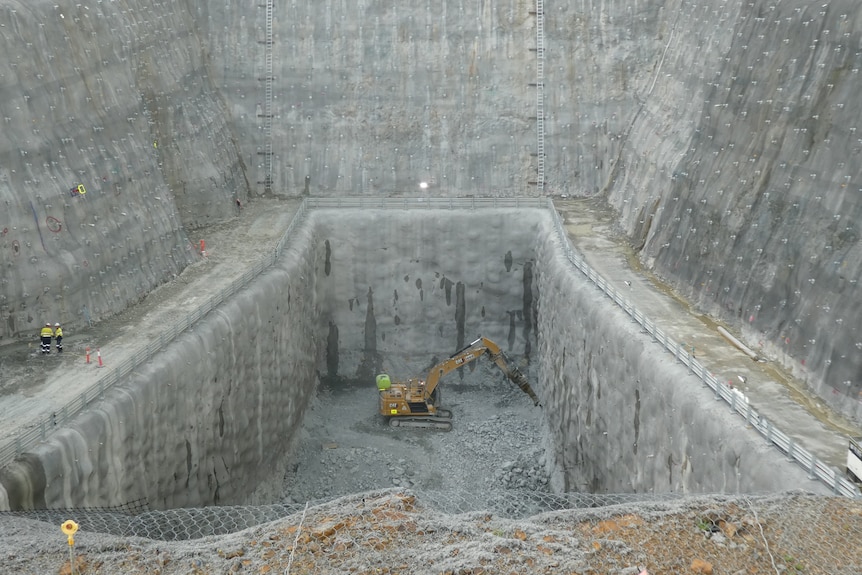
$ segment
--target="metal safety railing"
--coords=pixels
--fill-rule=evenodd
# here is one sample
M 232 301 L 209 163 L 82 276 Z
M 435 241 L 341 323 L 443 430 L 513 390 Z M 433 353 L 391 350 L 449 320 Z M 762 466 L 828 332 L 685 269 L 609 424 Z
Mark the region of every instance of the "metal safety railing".
M 544 198 L 505 197 L 497 198 L 480 197 L 472 198 L 420 198 L 413 197 L 397 198 L 375 197 L 358 197 L 307 198 L 308 208 L 319 209 L 346 208 L 359 209 L 477 209 L 500 208 L 512 209 L 519 208 L 538 208 L 545 209 L 547 205 Z
M 617 290 L 588 265 L 572 246 L 558 212 L 549 198 L 413 198 L 335 197 L 331 198 L 307 198 L 302 201 L 286 231 L 273 249 L 244 274 L 183 318 L 162 332 L 159 337 L 137 351 L 127 360 L 101 377 L 75 400 L 17 435 L 12 442 L 0 447 L 0 467 L 10 463 L 17 456 L 37 445 L 79 413 L 104 396 L 106 392 L 163 349 L 178 336 L 222 303 L 245 287 L 276 262 L 299 226 L 313 209 L 441 209 L 537 208 L 549 210 L 562 249 L 568 260 L 658 342 L 715 393 L 715 397 L 724 401 L 769 443 L 807 471 L 810 477 L 826 484 L 835 494 L 852 498 L 862 497 L 858 488 L 840 472 L 801 447 L 740 397 L 734 390 L 714 376 L 679 343 L 675 341 L 636 308 Z
M 610 298 L 659 343 L 715 393 L 715 397 L 728 403 L 732 412 L 742 416 L 748 425 L 759 432 L 768 442 L 807 471 L 810 478 L 819 480 L 828 486 L 835 494 L 852 498 L 861 498 L 862 494 L 853 482 L 848 479 L 839 471 L 796 444 L 793 440 L 757 411 L 734 390 L 712 374 L 693 356 L 686 350 L 685 346 L 675 341 L 624 298 L 622 294 L 590 267 L 572 246 L 559 215 L 549 198 L 547 204 L 553 215 L 554 224 L 563 250 L 569 261 Z

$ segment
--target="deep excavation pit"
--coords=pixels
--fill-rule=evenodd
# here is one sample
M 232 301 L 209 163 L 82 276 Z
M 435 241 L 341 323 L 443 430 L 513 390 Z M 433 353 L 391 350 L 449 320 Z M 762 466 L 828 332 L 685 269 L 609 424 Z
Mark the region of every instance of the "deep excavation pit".
M 714 396 L 654 342 L 561 255 L 559 239 L 546 209 L 499 210 L 315 210 L 294 233 L 275 266 L 203 319 L 98 404 L 4 472 L 2 493 L 11 508 L 109 506 L 145 499 L 151 509 L 255 504 L 316 499 L 381 487 L 402 486 L 424 491 L 468 494 L 479 507 L 502 491 L 621 493 L 751 493 L 795 488 L 822 489 L 714 400 Z M 377 411 L 376 373 L 387 372 L 395 379 L 422 376 L 428 367 L 482 335 L 498 343 L 527 377 L 543 404 L 539 408 L 484 358 L 446 376 L 441 384 L 443 404 L 454 412 L 454 429 L 449 433 L 389 429 Z
M 351 218 L 352 234 L 338 211 L 319 216 L 316 231 L 324 244 L 322 273 L 317 274 L 315 289 L 327 330 L 319 383 L 285 476 L 283 501 L 299 502 L 394 486 L 411 488 L 423 492 L 470 494 L 473 505 L 494 505 L 507 490 L 550 491 L 541 410 L 485 356 L 441 378 L 441 406 L 453 412 L 451 432 L 391 428 L 379 411 L 375 374 L 388 373 L 395 382 L 426 375 L 433 365 L 483 335 L 501 346 L 512 364 L 524 372 L 531 384 L 538 384 L 534 350 L 536 346 L 535 239 L 539 235 L 540 210 L 517 220 L 503 210 L 472 217 L 448 212 L 427 214 L 399 212 Z
M 453 501 L 461 493 L 463 509 L 493 508 L 499 512 L 517 512 L 499 503 L 512 498 L 511 492 L 534 493 L 553 505 L 551 493 L 586 491 L 594 493 L 755 492 L 812 485 L 798 469 L 779 457 L 728 414 L 698 382 L 664 354 L 560 256 L 549 216 L 542 209 L 524 212 L 438 213 L 321 214 L 316 220 L 317 242 L 325 245 L 314 288 L 326 327 L 326 348 L 318 362 L 320 381 L 288 464 L 282 501 L 293 503 L 394 486 L 411 488 L 422 493 L 449 493 L 438 501 Z M 425 375 L 434 363 L 481 335 L 497 341 L 538 392 L 545 406 L 538 408 L 485 357 L 441 379 L 442 405 L 453 411 L 453 430 L 447 433 L 389 428 L 378 410 L 374 376 L 383 371 L 398 380 Z

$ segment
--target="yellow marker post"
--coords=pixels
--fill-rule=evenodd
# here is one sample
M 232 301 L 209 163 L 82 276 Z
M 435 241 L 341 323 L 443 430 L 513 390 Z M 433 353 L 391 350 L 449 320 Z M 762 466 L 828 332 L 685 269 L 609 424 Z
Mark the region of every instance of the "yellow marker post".
M 75 568 L 73 552 L 74 540 L 74 535 L 78 529 L 78 524 L 71 520 L 66 520 L 61 526 L 62 532 L 67 535 L 70 555 L 70 571 L 71 575 L 75 575 Z

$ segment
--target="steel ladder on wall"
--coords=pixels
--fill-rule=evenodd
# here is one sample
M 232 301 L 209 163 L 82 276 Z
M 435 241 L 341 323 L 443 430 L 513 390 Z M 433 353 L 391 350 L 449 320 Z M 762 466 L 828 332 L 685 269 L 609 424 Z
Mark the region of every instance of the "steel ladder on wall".
M 539 195 L 543 195 L 545 179 L 545 143 L 544 112 L 544 23 L 543 0 L 536 0 L 537 36 L 536 40 L 537 64 L 537 77 L 536 81 L 537 89 L 537 189 Z
M 274 6 L 275 0 L 267 0 L 266 4 L 265 41 L 264 81 L 265 85 L 264 106 L 263 114 L 264 118 L 264 175 L 263 182 L 267 193 L 271 191 L 272 181 L 273 144 L 272 130 L 273 110 L 274 73 L 273 68 L 273 28 Z

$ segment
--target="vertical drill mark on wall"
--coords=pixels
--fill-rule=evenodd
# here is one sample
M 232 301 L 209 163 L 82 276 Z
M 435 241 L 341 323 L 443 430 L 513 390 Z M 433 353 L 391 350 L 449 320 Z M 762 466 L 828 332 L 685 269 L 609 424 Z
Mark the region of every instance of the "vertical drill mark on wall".
M 641 405 L 640 398 L 639 390 L 636 388 L 635 393 L 636 400 L 635 404 L 634 427 L 634 432 L 635 438 L 634 440 L 633 451 L 636 456 L 638 450 L 639 430 L 639 426 L 640 422 L 639 418 L 640 406 Z
M 187 440 L 185 440 L 186 450 L 187 479 L 184 486 L 188 487 L 190 483 L 190 478 L 192 471 L 192 451 L 190 442 Z
M 456 308 L 455 313 L 457 336 L 456 349 L 462 349 L 465 344 L 464 336 L 465 334 L 465 319 L 466 313 L 465 290 L 465 285 L 461 282 L 456 283 Z
M 331 271 L 331 245 L 329 240 L 325 240 L 325 266 L 324 270 L 326 276 L 329 276 Z
M 593 385 L 591 377 L 592 372 L 591 367 L 592 354 L 590 351 L 586 358 L 585 381 L 587 405 L 592 405 Z M 586 418 L 586 425 L 587 427 L 591 426 L 592 420 L 591 407 L 588 407 Z
M 337 325 L 330 320 L 327 338 L 326 353 L 327 376 L 331 378 L 337 377 L 337 375 L 339 364 L 339 334 Z
M 669 474 L 669 486 L 673 487 L 673 471 L 674 459 L 672 453 L 668 455 L 666 464 Z
M 367 295 L 367 308 L 364 329 L 364 355 L 358 369 L 358 378 L 370 380 L 376 373 L 380 371 L 380 362 L 376 348 L 377 332 L 376 318 L 374 313 L 373 294 L 373 290 L 369 287 Z
M 44 242 L 44 239 L 39 222 L 35 207 L 32 201 L 30 203 L 36 225 L 36 228 L 38 232 L 43 249 L 47 254 L 47 249 Z
M 665 47 L 659 62 L 654 76 L 653 81 L 647 94 L 649 96 L 653 91 L 658 77 L 661 71 L 662 66 L 669 48 L 672 42 L 675 30 L 676 24 L 675 22 L 669 34 L 668 42 Z
M 219 433 L 219 437 L 222 438 L 224 437 L 225 422 L 223 406 L 223 400 L 218 409 L 218 417 L 219 421 L 218 423 Z
M 447 306 L 451 305 L 451 289 L 453 282 L 444 276 L 440 281 L 440 288 L 445 290 L 446 302 Z
M 220 484 L 217 475 L 217 471 L 213 468 L 213 478 L 215 483 L 215 487 L 214 491 L 213 500 L 214 505 L 218 505 L 220 498 Z
M 507 340 L 508 342 L 508 347 L 511 351 L 515 343 L 516 337 L 516 325 L 515 318 L 516 314 L 511 311 L 507 311 L 507 315 L 509 316 L 509 327 Z
M 524 266 L 523 275 L 523 308 L 522 313 L 524 321 L 524 334 L 525 340 L 529 340 L 532 330 L 532 318 L 533 296 L 532 290 L 533 278 L 533 261 L 527 261 Z

